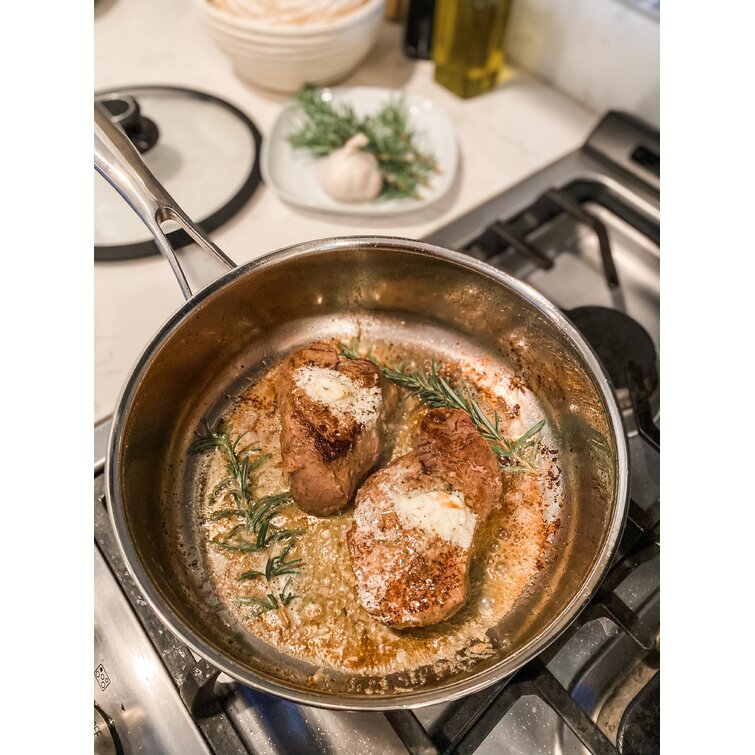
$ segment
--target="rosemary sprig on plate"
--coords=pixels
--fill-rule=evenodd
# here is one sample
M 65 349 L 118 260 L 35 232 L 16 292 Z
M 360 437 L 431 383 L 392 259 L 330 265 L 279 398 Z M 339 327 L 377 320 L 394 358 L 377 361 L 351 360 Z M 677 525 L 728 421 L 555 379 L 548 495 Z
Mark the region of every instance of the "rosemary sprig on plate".
M 213 504 L 220 498 L 229 496 L 235 504 L 235 508 L 218 509 L 209 516 L 210 521 L 235 518 L 243 520 L 231 527 L 223 538 L 209 541 L 221 549 L 242 553 L 254 554 L 269 550 L 276 542 L 289 541 L 277 555 L 269 552 L 264 572 L 249 570 L 239 575 L 238 580 L 244 580 L 259 576 L 264 576 L 268 583 L 279 576 L 299 573 L 302 559 L 285 560 L 302 531 L 282 528 L 273 524 L 272 519 L 284 508 L 294 502 L 289 491 L 273 495 L 255 497 L 251 475 L 270 455 L 251 456 L 259 453 L 260 449 L 241 446 L 245 433 L 233 437 L 231 425 L 224 428 L 220 422 L 213 430 L 204 422 L 204 433 L 196 433 L 197 437 L 190 449 L 196 452 L 220 451 L 225 459 L 228 476 L 215 486 L 209 495 L 209 503 Z M 274 593 L 268 593 L 266 598 L 246 597 L 238 601 L 249 605 L 268 606 L 263 610 L 272 610 L 287 606 L 295 596 L 288 591 L 289 580 L 276 600 Z M 242 536 L 244 532 L 253 535 L 252 541 Z
M 432 360 L 429 372 L 407 369 L 402 365 L 397 367 L 379 362 L 369 350 L 366 357 L 379 367 L 385 377 L 401 387 L 409 390 L 409 395 L 416 396 L 429 407 L 458 409 L 468 414 L 480 433 L 488 442 L 506 471 L 517 471 L 535 473 L 539 472 L 535 463 L 540 441 L 540 435 L 545 423 L 543 419 L 532 425 L 518 439 L 509 439 L 501 433 L 499 413 L 494 411 L 492 418 L 482 409 L 471 386 L 465 382 L 454 384 L 442 374 L 442 367 Z M 364 358 L 359 355 L 359 343 L 355 340 L 348 344 L 339 344 L 341 355 L 350 359 Z
M 347 141 L 357 133 L 364 133 L 370 140 L 363 150 L 375 156 L 384 182 L 380 198 L 387 199 L 418 196 L 420 188 L 428 184 L 430 175 L 438 171 L 437 163 L 431 154 L 420 149 L 416 142 L 416 135 L 408 123 L 403 99 L 399 98 L 389 101 L 378 113 L 362 118 L 358 117 L 353 108 L 347 104 L 334 105 L 323 97 L 321 88 L 308 85 L 300 90 L 294 99 L 305 117 L 298 129 L 289 135 L 288 139 L 293 147 L 307 150 L 318 157 L 323 157 L 344 146 Z

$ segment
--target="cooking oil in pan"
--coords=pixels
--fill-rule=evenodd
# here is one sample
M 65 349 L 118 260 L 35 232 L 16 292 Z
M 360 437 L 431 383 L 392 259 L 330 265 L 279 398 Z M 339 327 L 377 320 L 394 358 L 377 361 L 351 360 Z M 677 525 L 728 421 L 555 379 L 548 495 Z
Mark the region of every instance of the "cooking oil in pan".
M 205 469 L 201 516 L 204 529 L 205 555 L 216 591 L 235 616 L 250 632 L 279 650 L 316 666 L 350 674 L 383 676 L 433 665 L 451 674 L 461 659 L 483 658 L 495 652 L 486 633 L 506 615 L 547 559 L 550 537 L 554 531 L 552 503 L 559 498 L 559 491 L 530 475 L 505 472 L 503 502 L 478 533 L 470 575 L 471 589 L 466 605 L 450 619 L 430 627 L 397 631 L 375 621 L 359 604 L 345 537 L 352 523 L 352 511 L 326 518 L 310 517 L 293 504 L 284 510 L 273 523 L 286 528 L 303 531 L 289 557 L 303 560 L 299 573 L 276 578 L 298 597 L 279 610 L 267 610 L 257 616 L 258 608 L 239 601 L 265 592 L 255 581 L 238 581 L 238 574 L 250 570 L 264 570 L 267 555 L 232 552 L 215 547 L 211 541 L 227 533 L 229 522 L 210 518 L 224 504 L 208 502 L 208 494 L 227 474 L 221 454 L 214 453 Z M 288 488 L 280 451 L 280 423 L 277 410 L 277 365 L 249 388 L 225 419 L 236 431 L 248 433 L 243 442 L 262 449 L 271 456 L 258 470 L 255 483 L 258 496 L 274 494 Z M 486 369 L 484 377 L 459 367 L 494 406 L 526 406 L 535 400 L 523 394 L 522 387 L 508 388 L 509 377 Z M 425 409 L 416 398 L 404 402 L 396 419 L 392 458 L 407 452 L 415 428 Z M 431 354 L 385 347 L 374 344 L 375 356 L 396 361 L 415 359 L 419 364 Z M 506 402 L 504 395 L 508 389 L 516 393 Z M 515 424 L 523 427 L 526 417 L 518 417 Z

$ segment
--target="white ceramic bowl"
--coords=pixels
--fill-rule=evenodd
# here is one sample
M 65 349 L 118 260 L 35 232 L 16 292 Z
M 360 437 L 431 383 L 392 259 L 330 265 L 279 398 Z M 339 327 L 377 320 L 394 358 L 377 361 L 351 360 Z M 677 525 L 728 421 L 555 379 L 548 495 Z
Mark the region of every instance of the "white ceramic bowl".
M 214 5 L 208 0 L 195 0 L 203 23 L 219 48 L 229 57 L 237 74 L 242 78 L 261 87 L 287 93 L 295 92 L 305 83 L 330 84 L 348 75 L 367 55 L 374 43 L 384 12 L 385 0 L 368 0 L 356 10 L 333 21 L 301 25 L 267 24 L 230 13 Z

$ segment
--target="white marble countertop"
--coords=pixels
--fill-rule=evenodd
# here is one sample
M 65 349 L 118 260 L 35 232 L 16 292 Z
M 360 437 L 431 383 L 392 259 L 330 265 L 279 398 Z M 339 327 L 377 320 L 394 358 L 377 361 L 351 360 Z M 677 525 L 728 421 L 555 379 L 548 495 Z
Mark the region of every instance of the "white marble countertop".
M 370 56 L 344 84 L 401 88 L 430 98 L 447 111 L 457 131 L 460 150 L 460 168 L 453 190 L 437 204 L 417 213 L 388 218 L 363 218 L 322 215 L 290 208 L 262 185 L 242 211 L 213 234 L 213 239 L 239 264 L 278 248 L 308 239 L 375 231 L 389 235 L 422 238 L 581 144 L 599 117 L 538 80 L 515 70 L 506 70 L 502 82 L 491 94 L 464 101 L 434 83 L 432 63 L 407 60 L 401 51 L 401 28 L 386 23 Z M 97 89 L 134 84 L 162 84 L 181 85 L 209 91 L 234 103 L 254 120 L 264 137 L 270 129 L 286 97 L 252 88 L 234 75 L 229 62 L 206 35 L 190 0 L 100 0 L 95 7 L 95 85 Z M 183 301 L 168 265 L 158 257 L 127 262 L 95 264 L 95 381 L 94 411 L 96 422 L 112 413 L 119 391 L 136 359 L 158 328 Z

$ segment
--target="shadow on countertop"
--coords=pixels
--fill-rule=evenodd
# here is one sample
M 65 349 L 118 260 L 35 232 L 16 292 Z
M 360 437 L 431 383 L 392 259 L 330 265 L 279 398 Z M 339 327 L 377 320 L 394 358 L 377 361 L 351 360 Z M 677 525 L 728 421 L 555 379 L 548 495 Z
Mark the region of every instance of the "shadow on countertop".
M 94 0 L 94 18 L 96 19 L 102 16 L 108 12 L 117 1 L 118 0 Z

